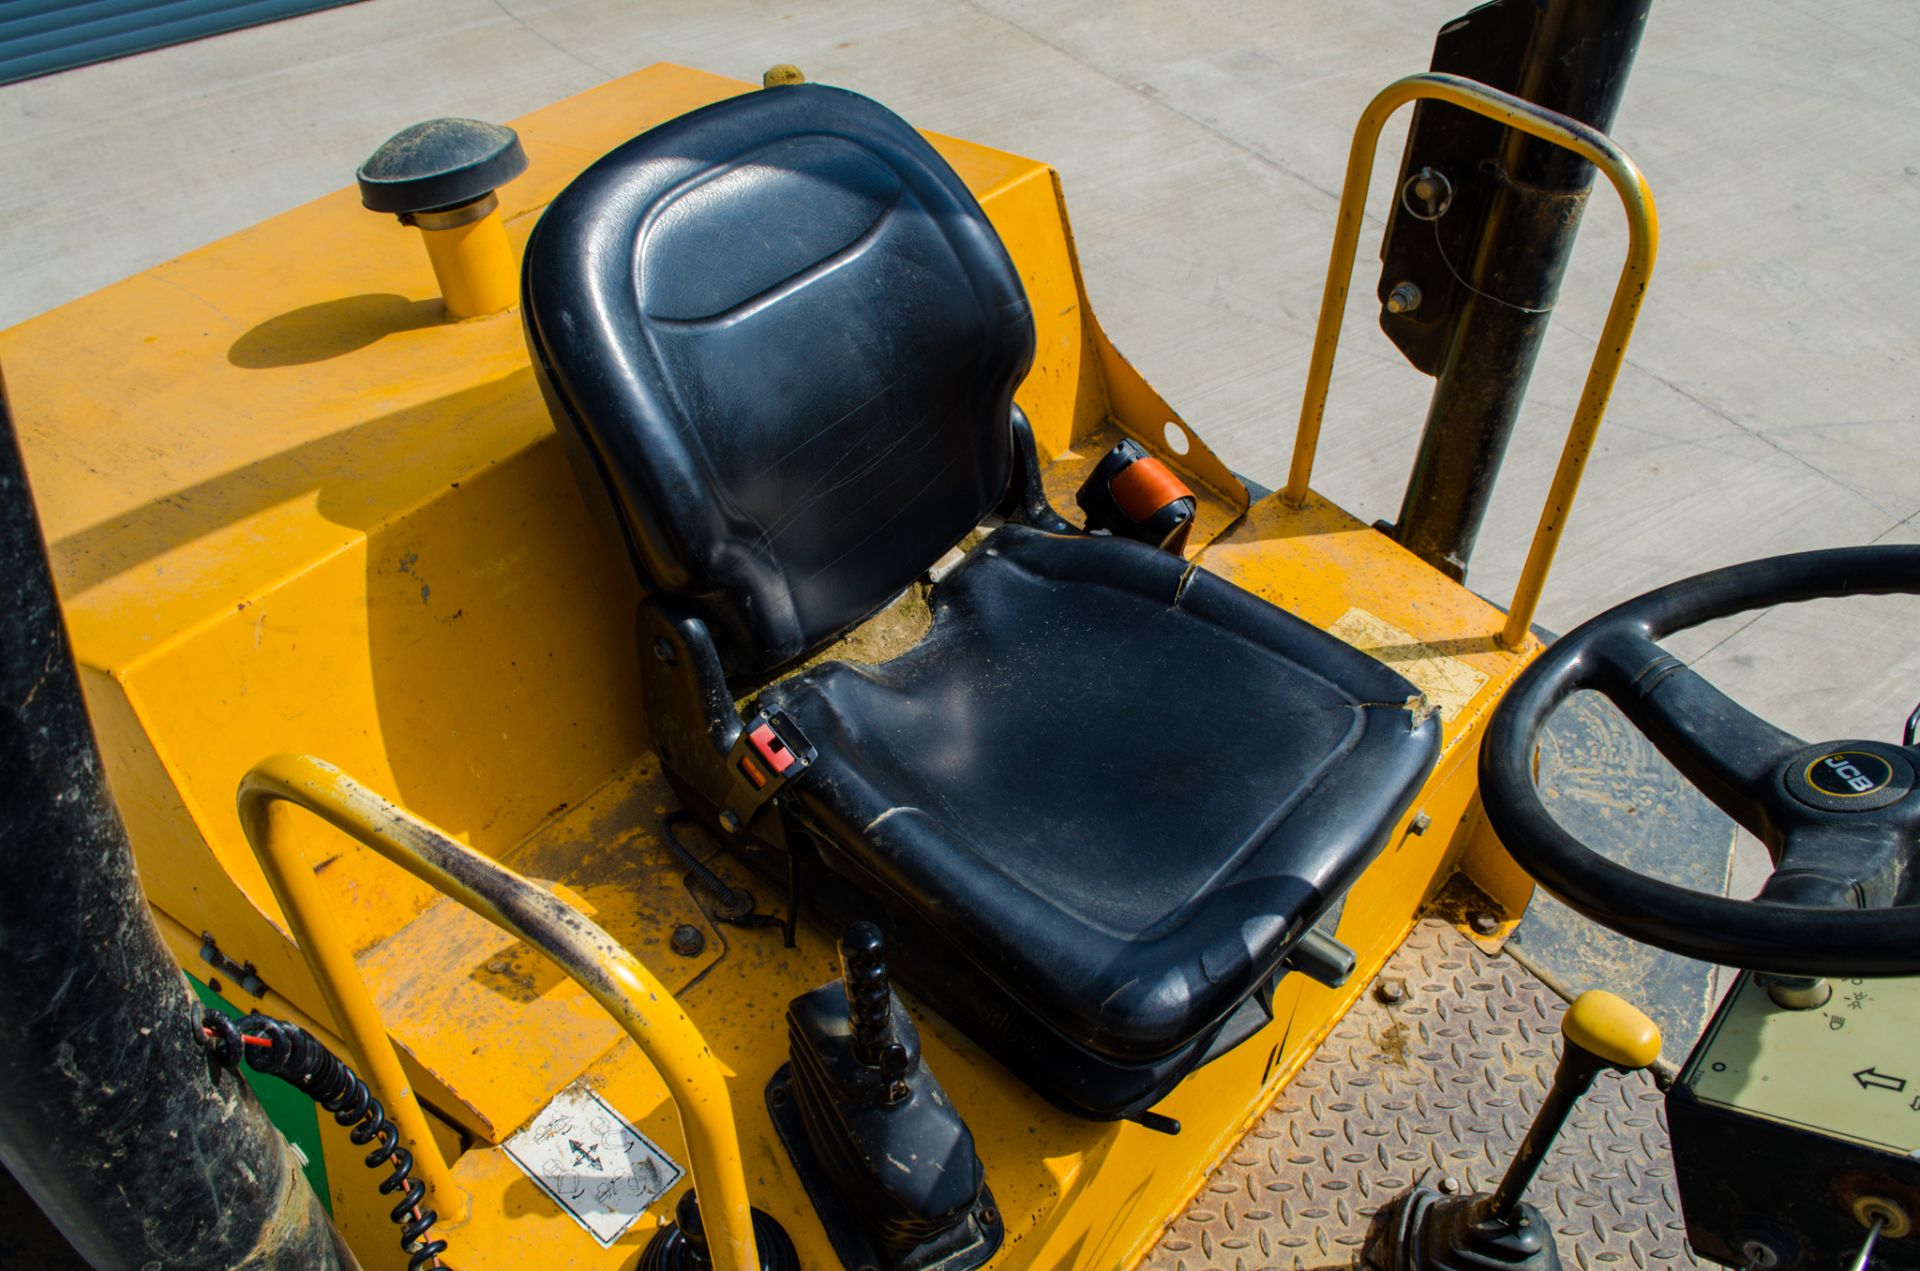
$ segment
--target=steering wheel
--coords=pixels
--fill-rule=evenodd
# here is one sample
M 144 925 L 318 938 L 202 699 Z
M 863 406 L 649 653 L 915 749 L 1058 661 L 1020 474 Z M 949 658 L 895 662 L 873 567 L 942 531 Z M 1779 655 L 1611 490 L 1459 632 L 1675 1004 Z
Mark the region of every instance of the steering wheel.
M 1583 915 L 1631 938 L 1701 960 L 1759 971 L 1801 976 L 1920 975 L 1920 793 L 1916 793 L 1920 749 L 1865 739 L 1807 744 L 1746 711 L 1655 643 L 1665 636 L 1732 614 L 1815 598 L 1920 593 L 1920 547 L 1888 546 L 1815 551 L 1762 559 L 1681 580 L 1610 609 L 1552 643 L 1516 681 L 1493 717 L 1480 759 L 1481 791 L 1489 821 L 1515 860 L 1545 888 Z M 1569 695 L 1585 688 L 1606 694 L 1688 781 L 1767 846 L 1775 868 L 1756 899 L 1739 900 L 1678 887 L 1616 864 L 1566 832 L 1542 804 L 1534 780 L 1536 746 L 1547 720 Z

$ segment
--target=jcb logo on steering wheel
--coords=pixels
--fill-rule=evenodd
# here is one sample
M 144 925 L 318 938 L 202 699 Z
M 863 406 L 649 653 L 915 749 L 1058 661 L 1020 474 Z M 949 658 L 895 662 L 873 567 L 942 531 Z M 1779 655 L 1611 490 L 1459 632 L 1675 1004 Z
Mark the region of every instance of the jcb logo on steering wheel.
M 1893 776 L 1892 767 L 1883 759 L 1867 752 L 1843 751 L 1826 755 L 1809 765 L 1806 775 L 1807 782 L 1820 792 L 1839 797 L 1853 797 L 1874 793 L 1887 785 Z
M 1868 793 L 1878 787 L 1873 779 L 1868 777 L 1846 754 L 1827 756 L 1822 762 L 1828 768 L 1855 793 Z

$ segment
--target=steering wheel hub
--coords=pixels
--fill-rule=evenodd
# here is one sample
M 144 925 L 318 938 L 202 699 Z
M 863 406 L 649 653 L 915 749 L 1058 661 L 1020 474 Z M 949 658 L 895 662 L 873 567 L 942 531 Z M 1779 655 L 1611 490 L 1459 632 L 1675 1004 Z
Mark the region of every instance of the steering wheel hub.
M 1786 790 L 1800 803 L 1823 812 L 1848 813 L 1872 811 L 1897 803 L 1913 790 L 1915 779 L 1914 769 L 1896 747 L 1872 741 L 1844 741 L 1813 746 L 1789 759 L 1785 773 Z

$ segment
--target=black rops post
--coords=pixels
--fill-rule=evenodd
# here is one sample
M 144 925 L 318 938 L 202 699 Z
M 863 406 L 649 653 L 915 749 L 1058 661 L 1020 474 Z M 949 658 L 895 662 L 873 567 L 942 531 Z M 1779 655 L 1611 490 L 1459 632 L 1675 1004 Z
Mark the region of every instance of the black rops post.
M 1382 251 L 1381 327 L 1416 367 L 1436 379 L 1422 439 L 1393 533 L 1400 542 L 1456 579 L 1463 579 L 1546 330 L 1595 174 L 1591 165 L 1571 152 L 1448 104 L 1424 101 L 1416 109 Z M 1613 123 L 1652 0 L 1493 0 L 1441 28 L 1430 67 L 1478 80 L 1606 131 Z
M 353 1266 L 283 1141 L 237 1073 L 214 1071 L 200 1042 L 200 1009 L 154 923 L 138 881 L 128 840 L 105 781 L 5 396 L 0 383 L 0 767 L 0 1120 L 0 1160 L 81 1255 L 102 1269 L 156 1267 L 326 1269 Z

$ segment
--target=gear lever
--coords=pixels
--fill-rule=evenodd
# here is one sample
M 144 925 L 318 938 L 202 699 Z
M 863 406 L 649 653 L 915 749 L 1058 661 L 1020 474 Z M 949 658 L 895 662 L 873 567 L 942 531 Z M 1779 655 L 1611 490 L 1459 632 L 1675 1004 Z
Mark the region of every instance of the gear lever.
M 1395 1198 L 1373 1219 L 1362 1258 L 1367 1271 L 1489 1271 L 1513 1267 L 1519 1271 L 1558 1271 L 1562 1265 L 1552 1231 L 1538 1209 L 1522 1198 L 1577 1102 L 1603 1069 L 1634 1071 L 1651 1065 L 1661 1052 L 1660 1030 L 1638 1009 L 1610 992 L 1588 991 L 1575 1000 L 1562 1021 L 1563 1051 L 1551 1085 L 1496 1191 L 1451 1197 L 1422 1185 Z

